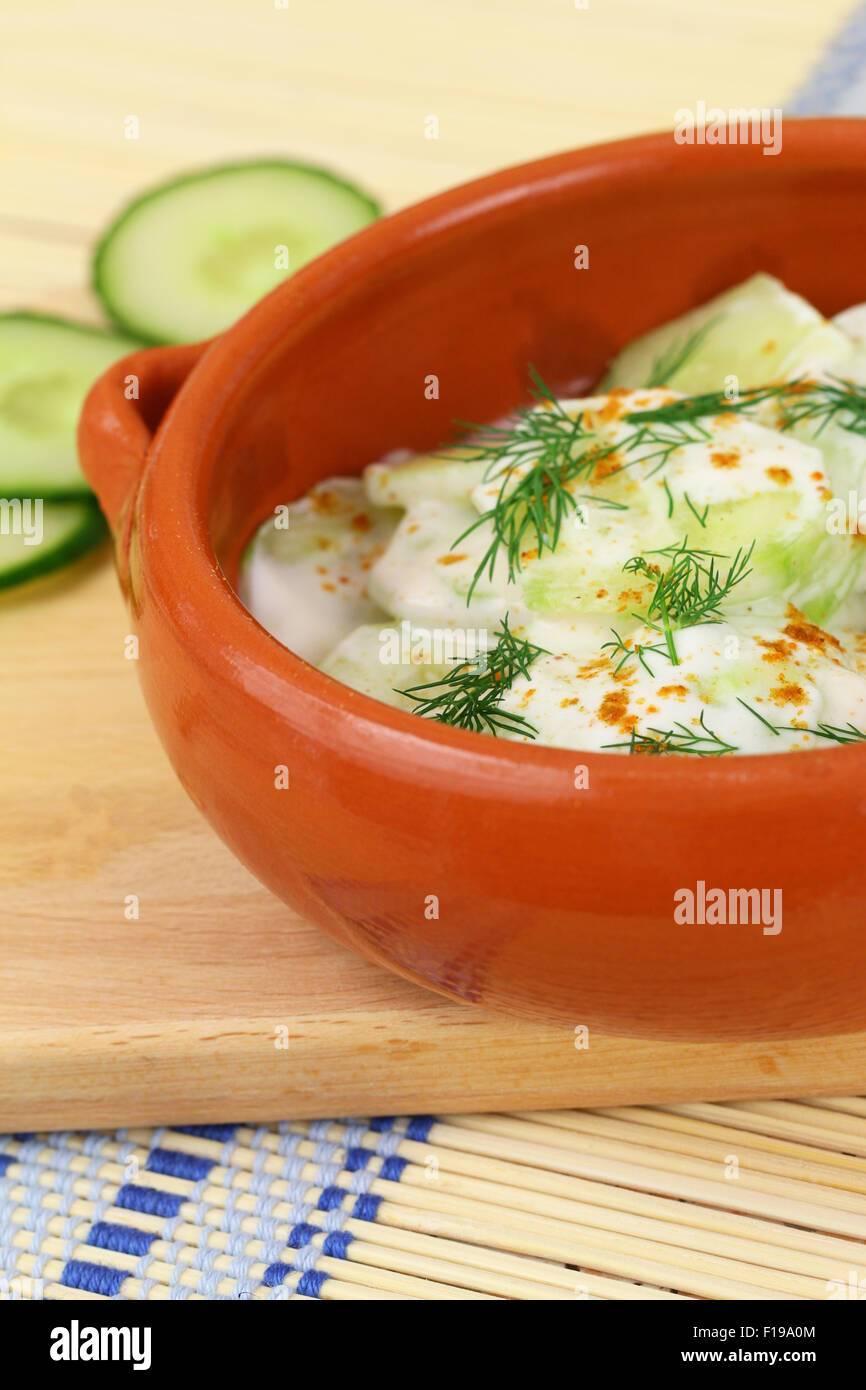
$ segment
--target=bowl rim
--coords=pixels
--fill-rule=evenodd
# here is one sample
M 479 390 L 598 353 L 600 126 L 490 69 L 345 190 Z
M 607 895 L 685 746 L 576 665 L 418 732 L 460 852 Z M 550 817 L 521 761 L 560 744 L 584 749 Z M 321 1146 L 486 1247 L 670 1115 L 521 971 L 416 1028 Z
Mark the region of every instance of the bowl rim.
M 866 745 L 709 757 L 675 756 L 649 759 L 606 752 L 505 740 L 448 726 L 384 703 L 340 682 L 290 650 L 264 628 L 242 602 L 217 559 L 209 534 L 203 473 L 208 450 L 217 448 L 236 393 L 252 365 L 262 365 L 283 346 L 288 333 L 299 335 L 340 296 L 349 296 L 373 274 L 385 279 L 421 238 L 459 236 L 462 228 L 514 203 L 579 182 L 619 185 L 636 166 L 644 179 L 671 167 L 678 150 L 670 130 L 580 148 L 503 169 L 415 203 L 368 226 L 284 280 L 207 348 L 176 395 L 150 447 L 136 501 L 136 527 L 150 594 L 212 674 L 237 682 L 273 715 L 296 724 L 298 715 L 332 717 L 328 743 L 364 758 L 405 756 L 418 778 L 443 782 L 474 770 L 514 789 L 514 771 L 524 771 L 523 791 L 532 796 L 560 795 L 577 767 L 587 767 L 591 786 L 612 795 L 647 790 L 647 782 L 674 797 L 761 783 L 763 793 L 778 794 L 799 783 L 804 795 L 814 795 L 816 776 L 831 790 L 866 769 Z M 785 121 L 785 138 L 800 166 L 850 168 L 866 147 L 866 118 L 818 117 Z M 730 145 L 718 167 L 720 174 L 754 156 L 755 147 Z M 690 146 L 690 157 L 699 168 L 718 147 Z M 172 518 L 173 525 L 141 525 L 149 514 Z

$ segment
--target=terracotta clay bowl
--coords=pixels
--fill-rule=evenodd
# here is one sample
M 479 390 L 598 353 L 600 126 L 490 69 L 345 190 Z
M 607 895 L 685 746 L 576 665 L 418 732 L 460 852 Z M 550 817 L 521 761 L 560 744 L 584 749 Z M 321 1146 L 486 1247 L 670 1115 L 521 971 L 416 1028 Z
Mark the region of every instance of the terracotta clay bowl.
M 113 367 L 92 389 L 80 426 L 81 459 L 115 532 L 120 577 L 140 638 L 140 674 L 152 718 L 184 787 L 219 834 L 264 884 L 329 933 L 387 967 L 449 996 L 540 1019 L 648 1036 L 712 1040 L 792 1037 L 866 1028 L 866 938 L 862 908 L 866 747 L 719 759 L 621 757 L 518 745 L 441 726 L 379 704 L 320 673 L 270 637 L 240 604 L 234 588 L 242 547 L 267 513 L 328 475 L 354 472 L 397 445 L 422 450 L 451 437 L 453 420 L 494 418 L 525 399 L 529 361 L 556 387 L 589 385 L 625 341 L 763 268 L 830 313 L 866 298 L 866 122 L 786 121 L 782 153 L 767 157 L 759 146 L 677 145 L 669 133 L 586 149 L 497 173 L 383 220 L 303 269 L 212 344 L 142 351 Z M 771 936 L 758 925 L 679 925 L 674 919 L 674 893 L 703 881 L 708 887 L 783 890 L 783 930 Z M 589 269 L 575 269 L 575 246 L 588 247 Z M 439 376 L 439 399 L 425 398 L 425 378 Z M 279 767 L 289 769 L 289 789 L 277 789 Z

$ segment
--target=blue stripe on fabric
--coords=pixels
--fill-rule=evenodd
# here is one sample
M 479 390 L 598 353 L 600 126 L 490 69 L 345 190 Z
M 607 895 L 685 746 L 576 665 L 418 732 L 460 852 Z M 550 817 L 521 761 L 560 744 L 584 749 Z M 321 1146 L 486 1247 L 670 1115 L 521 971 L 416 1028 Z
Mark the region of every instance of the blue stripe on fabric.
M 274 1287 L 283 1283 L 287 1275 L 292 1272 L 293 1266 L 280 1262 L 275 1262 L 266 1269 L 261 1282 L 267 1287 Z
M 408 1160 L 395 1154 L 386 1158 L 383 1162 L 380 1175 L 383 1179 L 395 1182 L 399 1182 Z
M 287 1246 L 294 1249 L 300 1249 L 311 1243 L 314 1237 L 318 1232 L 318 1228 L 308 1223 L 301 1223 L 292 1228 L 286 1242 Z
M 370 1129 L 375 1132 L 386 1132 L 393 1127 L 396 1117 L 392 1116 L 383 1116 L 381 1117 L 375 1117 L 370 1120 Z
M 312 1270 L 303 1274 L 297 1286 L 297 1293 L 309 1297 L 318 1298 L 323 1284 L 327 1276 L 320 1271 Z
M 129 1276 L 127 1271 L 114 1269 L 94 1263 L 77 1260 L 70 1260 L 63 1269 L 60 1280 L 61 1284 L 68 1287 L 113 1298 L 117 1295 L 121 1286 Z
M 194 1182 L 206 1178 L 215 1165 L 214 1160 L 199 1157 L 182 1152 L 156 1147 L 149 1152 L 146 1169 L 157 1174 L 172 1176 Z
M 349 1232 L 343 1231 L 329 1233 L 323 1244 L 323 1254 L 330 1257 L 342 1259 L 347 1259 L 347 1249 L 353 1238 Z
M 344 1166 L 347 1171 L 354 1172 L 365 1168 L 373 1156 L 375 1151 L 361 1147 L 350 1147 L 346 1153 L 346 1158 Z
M 331 1211 L 339 1208 L 346 1194 L 345 1190 L 339 1187 L 333 1186 L 323 1188 L 316 1206 L 322 1211 Z
M 4 1176 L 9 1166 L 13 1163 L 14 1159 L 12 1155 L 0 1154 L 0 1177 Z
M 435 1122 L 435 1117 L 428 1115 L 412 1116 L 407 1126 L 406 1133 L 407 1138 L 422 1143 L 426 1142 L 432 1127 Z
M 35 1137 L 35 1132 L 18 1132 L 11 1135 L 11 1137 L 18 1142 L 27 1142 Z
M 155 1233 L 149 1233 L 140 1229 L 119 1224 L 106 1222 L 98 1222 L 93 1227 L 87 1237 L 86 1244 L 102 1249 L 121 1252 L 140 1257 L 148 1253 L 151 1244 L 156 1238 Z
M 165 1218 L 175 1217 L 186 1199 L 183 1195 L 169 1193 L 147 1186 L 137 1186 L 133 1184 L 126 1184 L 120 1188 L 115 1199 L 114 1205 L 120 1208 Z
M 234 1137 L 239 1125 L 235 1124 L 211 1124 L 203 1125 L 172 1126 L 173 1131 L 192 1136 L 200 1137 L 222 1143 L 227 1143 Z
M 375 1221 L 379 1206 L 382 1200 L 382 1196 L 367 1194 L 359 1196 L 353 1209 L 352 1215 L 354 1219 L 366 1221 Z

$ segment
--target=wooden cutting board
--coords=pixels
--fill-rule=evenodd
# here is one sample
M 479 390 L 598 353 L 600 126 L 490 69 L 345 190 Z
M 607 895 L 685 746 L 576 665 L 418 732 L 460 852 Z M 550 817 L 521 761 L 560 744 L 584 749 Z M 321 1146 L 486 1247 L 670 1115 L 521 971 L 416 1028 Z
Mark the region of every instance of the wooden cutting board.
M 0 1130 L 491 1109 L 501 1110 L 858 1092 L 866 1074 L 866 1035 L 771 1046 L 668 1044 L 595 1036 L 580 1050 L 572 1033 L 449 1003 L 358 958 L 297 917 L 256 882 L 212 833 L 180 788 L 149 724 L 134 663 L 123 656 L 128 625 L 107 550 L 63 575 L 0 598 L 0 738 Z
M 449 1004 L 351 956 L 275 902 L 233 859 L 186 800 L 152 733 L 122 640 L 128 628 L 106 554 L 73 574 L 0 598 L 0 1128 L 114 1125 L 436 1109 L 507 1108 L 861 1090 L 866 1069 L 866 1036 L 773 1047 L 664 1045 L 595 1037 L 579 1052 L 571 1035 Z M 93 319 L 88 248 L 121 203 L 154 181 L 204 163 L 271 153 L 335 167 L 380 194 L 388 211 L 488 170 L 579 144 L 669 126 L 675 110 L 695 92 L 722 106 L 782 105 L 846 13 L 851 0 L 788 0 L 782 32 L 774 0 L 739 7 L 735 25 L 726 6 L 704 6 L 697 25 L 680 0 L 660 0 L 650 15 L 641 0 L 580 8 L 552 0 L 407 6 L 404 0 L 251 8 L 233 0 L 179 6 L 152 0 L 144 27 L 138 9 L 92 0 L 71 29 L 60 0 L 20 10 L 4 39 L 4 137 L 0 151 L 0 303 Z M 441 117 L 441 139 L 424 139 L 426 113 Z M 129 111 L 141 117 L 140 139 L 123 138 Z M 139 897 L 139 920 L 124 917 L 125 899 Z

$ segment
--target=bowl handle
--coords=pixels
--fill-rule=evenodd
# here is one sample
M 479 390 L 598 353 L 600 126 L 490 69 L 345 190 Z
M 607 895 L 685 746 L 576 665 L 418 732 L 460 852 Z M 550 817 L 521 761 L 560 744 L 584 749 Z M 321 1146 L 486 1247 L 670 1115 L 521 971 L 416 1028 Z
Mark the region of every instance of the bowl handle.
M 127 521 L 138 487 L 152 440 L 174 396 L 207 347 L 207 342 L 188 345 L 142 349 L 119 360 L 95 382 L 85 401 L 78 427 L 78 452 L 84 474 L 92 486 L 121 550 Z

